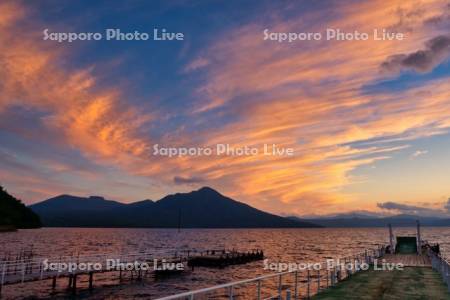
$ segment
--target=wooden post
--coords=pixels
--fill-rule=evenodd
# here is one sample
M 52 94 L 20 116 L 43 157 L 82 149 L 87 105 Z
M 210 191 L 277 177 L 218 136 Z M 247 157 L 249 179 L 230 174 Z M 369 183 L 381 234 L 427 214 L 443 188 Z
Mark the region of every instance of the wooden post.
M 298 271 L 295 271 L 295 278 L 294 293 L 294 299 L 297 300 L 298 298 Z
M 328 270 L 326 272 L 326 286 L 328 289 L 329 285 L 329 276 L 330 274 Z
M 307 273 L 307 299 L 311 298 L 310 297 L 310 271 L 308 268 Z
M 317 293 L 321 292 L 320 291 L 320 270 L 317 270 Z
M 25 278 L 25 274 L 26 268 L 25 262 L 22 262 L 22 280 L 21 280 L 23 284 Z
M 282 294 L 282 275 L 279 275 L 278 286 L 278 298 L 281 299 L 282 297 L 281 292 Z
M 77 274 L 74 274 L 73 278 L 72 293 L 75 294 L 76 294 L 77 284 Z
M 420 221 L 418 220 L 416 220 L 417 226 L 417 252 L 420 256 L 421 252 L 421 242 L 420 225 Z
M 346 258 L 346 276 L 349 277 L 352 275 L 352 265 L 351 267 L 352 262 L 352 258 L 349 258 L 348 262 L 349 261 L 348 263 Z
M 68 278 L 68 289 L 71 289 L 72 288 L 73 276 L 71 273 Z
M 92 291 L 93 289 L 93 272 L 90 272 L 89 275 L 89 290 Z
M 394 240 L 392 228 L 391 224 L 390 223 L 388 224 L 389 228 L 389 235 L 390 249 L 390 253 L 395 253 L 394 245 L 392 244 L 394 244 Z
M 4 284 L 6 272 L 6 262 L 4 262 L 2 270 L 2 274 L 0 286 L 0 298 L 1 296 L 1 288 Z
M 344 260 L 345 272 L 345 277 L 348 277 L 348 271 L 349 273 L 348 268 L 348 259 L 346 256 Z
M 337 282 L 341 281 L 341 268 L 339 265 L 337 268 Z
M 257 300 L 261 300 L 261 280 L 258 280 L 257 287 Z
M 40 277 L 41 281 L 43 277 L 44 268 L 42 264 L 40 264 L 39 270 L 40 268 L 39 272 L 40 270 Z

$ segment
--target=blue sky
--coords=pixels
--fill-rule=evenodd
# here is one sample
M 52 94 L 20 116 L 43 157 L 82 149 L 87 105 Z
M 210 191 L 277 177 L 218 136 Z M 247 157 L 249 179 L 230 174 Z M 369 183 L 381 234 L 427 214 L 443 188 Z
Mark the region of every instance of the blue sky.
M 445 0 L 415 3 L 371 1 L 276 2 L 272 1 L 133 1 L 129 2 L 77 1 L 4 2 L 0 11 L 0 82 L 0 138 L 0 182 L 26 203 L 33 203 L 61 193 L 83 195 L 96 194 L 126 202 L 149 198 L 157 199 L 169 193 L 187 191 L 208 185 L 231 197 L 268 211 L 301 215 L 365 210 L 380 211 L 379 203 L 388 201 L 411 205 L 428 206 L 440 213 L 446 213 L 444 206 L 450 194 L 448 183 L 450 110 L 449 89 L 449 17 Z M 107 28 L 152 33 L 154 28 L 184 33 L 184 41 L 76 41 L 72 43 L 43 40 L 43 31 L 46 27 L 51 32 L 104 32 Z M 294 149 L 293 157 L 256 155 L 250 157 L 201 155 L 171 158 L 152 155 L 154 144 L 170 147 L 203 147 L 226 144 L 237 148 L 247 146 L 261 150 L 265 144 Z M 323 32 L 328 28 L 338 28 L 346 32 L 371 32 L 376 28 L 405 34 L 405 40 L 364 41 L 346 40 L 297 41 L 292 43 L 264 40 L 263 29 L 273 32 Z

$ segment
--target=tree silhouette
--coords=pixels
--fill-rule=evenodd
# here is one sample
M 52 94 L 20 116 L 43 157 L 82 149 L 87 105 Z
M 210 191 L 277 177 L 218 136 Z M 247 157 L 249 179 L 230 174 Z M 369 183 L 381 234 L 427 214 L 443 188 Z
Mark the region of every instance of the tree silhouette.
M 16 228 L 37 228 L 41 226 L 41 222 L 39 216 L 30 209 L 24 205 L 21 201 L 9 194 L 3 186 L 0 186 L 0 226 L 12 226 Z

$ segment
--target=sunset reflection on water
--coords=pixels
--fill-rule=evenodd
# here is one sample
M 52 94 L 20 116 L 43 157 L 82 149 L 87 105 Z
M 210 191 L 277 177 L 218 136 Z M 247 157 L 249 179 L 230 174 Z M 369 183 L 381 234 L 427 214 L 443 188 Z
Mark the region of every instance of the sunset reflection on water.
M 133 253 L 140 251 L 150 252 L 156 255 L 170 255 L 183 250 L 230 249 L 245 251 L 258 248 L 264 250 L 265 257 L 272 262 L 294 262 L 298 263 L 313 262 L 321 262 L 328 258 L 336 258 L 359 252 L 388 242 L 388 233 L 386 228 L 351 228 L 291 229 L 183 229 L 179 232 L 175 229 L 134 229 L 46 228 L 34 230 L 21 230 L 14 232 L 0 234 L 0 257 L 32 248 L 35 255 L 51 258 L 68 255 L 107 254 Z M 79 297 L 93 299 L 123 299 L 152 298 L 249 278 L 271 273 L 269 270 L 265 270 L 262 260 L 247 264 L 230 266 L 221 269 L 213 268 L 196 267 L 194 271 L 189 270 L 180 275 L 157 280 L 152 277 L 137 281 L 119 283 L 118 275 L 109 273 L 95 275 L 94 288 L 92 294 L 87 291 L 87 277 L 82 276 L 79 283 Z M 47 281 L 5 287 L 2 295 L 7 299 L 19 299 L 32 296 L 42 298 L 51 297 L 51 281 Z M 431 228 L 423 227 L 422 232 L 423 238 L 431 242 L 440 242 L 443 253 L 448 253 L 450 249 L 450 228 Z M 60 279 L 54 297 L 66 297 L 67 279 Z M 396 234 L 415 234 L 415 228 L 394 228 Z M 265 288 L 276 285 L 275 280 L 264 282 Z M 244 300 L 246 291 L 241 291 Z M 287 285 L 290 279 L 286 278 Z

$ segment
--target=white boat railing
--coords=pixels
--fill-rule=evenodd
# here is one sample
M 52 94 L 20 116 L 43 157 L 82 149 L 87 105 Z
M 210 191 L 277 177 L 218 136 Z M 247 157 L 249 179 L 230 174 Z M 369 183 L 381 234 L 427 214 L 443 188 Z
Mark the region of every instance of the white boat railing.
M 450 263 L 448 259 L 442 255 L 441 254 L 437 254 L 431 250 L 429 248 L 428 250 L 428 254 L 431 260 L 432 268 L 438 272 L 441 276 L 444 283 L 446 283 L 447 287 L 450 293 Z
M 274 299 L 287 299 L 285 300 L 307 298 L 329 287 L 359 271 L 361 269 L 342 268 L 341 265 L 337 265 L 330 270 L 329 269 L 309 270 L 311 269 L 288 271 L 265 275 L 254 278 L 243 280 L 233 282 L 181 293 L 175 295 L 163 297 L 156 300 L 197 299 L 209 299 L 209 295 L 215 299 L 239 299 L 240 295 L 237 291 L 241 288 L 245 289 L 244 293 L 249 293 L 253 294 L 243 299 L 251 299 L 263 300 Z M 345 265 L 360 263 L 373 264 L 374 259 L 381 257 L 385 254 L 385 247 L 380 247 L 376 249 L 367 250 L 363 252 L 340 258 L 338 259 Z M 276 279 L 276 283 L 266 287 L 263 284 L 272 279 Z M 321 263 L 322 266 L 326 263 Z

